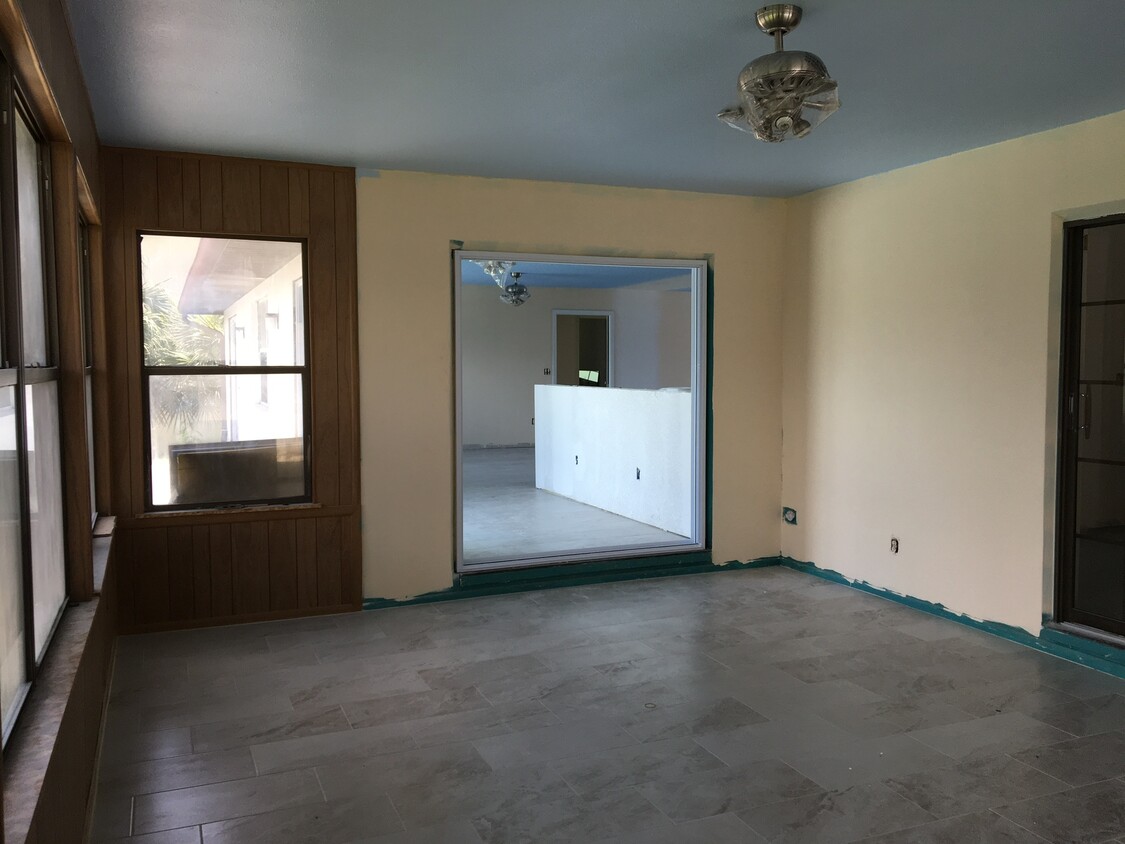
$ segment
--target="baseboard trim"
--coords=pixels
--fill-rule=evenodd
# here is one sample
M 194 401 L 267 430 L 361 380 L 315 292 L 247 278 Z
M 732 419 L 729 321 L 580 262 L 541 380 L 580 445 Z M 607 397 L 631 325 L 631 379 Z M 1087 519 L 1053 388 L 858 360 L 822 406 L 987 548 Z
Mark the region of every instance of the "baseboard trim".
M 1022 628 L 998 622 L 977 619 L 962 613 L 951 611 L 941 604 L 924 600 L 849 578 L 841 573 L 806 562 L 783 556 L 779 563 L 785 567 L 853 588 L 1008 640 L 1056 657 L 1120 678 L 1125 679 L 1125 651 L 1096 643 L 1062 631 L 1043 628 L 1038 636 Z
M 456 576 L 452 587 L 402 599 L 376 597 L 364 599 L 363 609 L 368 610 L 407 606 L 563 587 L 632 580 L 763 568 L 782 565 L 782 558 L 778 556 L 763 557 L 748 561 L 730 561 L 719 564 L 711 562 L 710 551 L 687 554 L 592 562 Z
M 374 597 L 363 600 L 363 610 L 375 610 L 579 585 L 707 573 L 716 573 L 781 566 L 839 584 L 990 634 L 1062 659 L 1120 678 L 1125 679 L 1125 651 L 1045 626 L 1038 636 L 1022 628 L 999 622 L 978 619 L 950 610 L 941 604 L 917 598 L 850 578 L 836 571 L 785 556 L 774 556 L 716 564 L 711 562 L 709 551 L 677 556 L 607 561 L 458 576 L 450 588 L 401 599 Z

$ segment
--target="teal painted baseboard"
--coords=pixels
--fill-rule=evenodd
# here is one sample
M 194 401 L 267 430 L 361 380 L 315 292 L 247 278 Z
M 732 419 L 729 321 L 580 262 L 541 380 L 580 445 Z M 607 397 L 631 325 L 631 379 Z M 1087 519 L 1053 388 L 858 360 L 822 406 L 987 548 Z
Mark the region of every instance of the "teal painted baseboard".
M 369 610 L 416 605 L 571 586 L 702 573 L 712 573 L 782 566 L 840 584 L 994 635 L 1039 651 L 1125 679 L 1125 650 L 1085 639 L 1062 631 L 1044 628 L 1038 636 L 1022 628 L 996 622 L 976 619 L 947 609 L 944 605 L 916 598 L 849 578 L 838 572 L 784 556 L 765 557 L 746 562 L 732 561 L 721 564 L 712 564 L 708 551 L 690 554 L 585 563 L 458 576 L 450 588 L 399 600 L 379 597 L 364 599 L 363 608 Z
M 997 622 L 980 620 L 947 609 L 944 605 L 904 595 L 861 581 L 853 580 L 838 572 L 784 556 L 779 559 L 783 566 L 841 584 L 943 618 L 986 632 L 1065 660 L 1089 667 L 1125 680 L 1125 650 L 1092 641 L 1061 631 L 1044 628 L 1037 637 L 1025 629 Z
M 732 561 L 720 564 L 712 563 L 709 552 L 595 562 L 460 575 L 449 589 L 435 591 L 400 600 L 376 597 L 364 599 L 363 608 L 369 610 L 423 604 L 545 589 L 619 581 L 761 568 L 782 565 L 782 558 L 778 556 L 765 557 L 746 562 Z

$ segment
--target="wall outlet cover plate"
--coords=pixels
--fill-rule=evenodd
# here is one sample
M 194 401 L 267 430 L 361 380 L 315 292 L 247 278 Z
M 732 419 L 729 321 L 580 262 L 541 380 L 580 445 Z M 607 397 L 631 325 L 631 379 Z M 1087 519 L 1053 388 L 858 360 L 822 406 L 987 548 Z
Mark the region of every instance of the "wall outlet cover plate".
M 797 513 L 795 509 L 788 507 L 783 507 L 782 515 L 783 519 L 787 524 L 796 525 L 797 523 Z

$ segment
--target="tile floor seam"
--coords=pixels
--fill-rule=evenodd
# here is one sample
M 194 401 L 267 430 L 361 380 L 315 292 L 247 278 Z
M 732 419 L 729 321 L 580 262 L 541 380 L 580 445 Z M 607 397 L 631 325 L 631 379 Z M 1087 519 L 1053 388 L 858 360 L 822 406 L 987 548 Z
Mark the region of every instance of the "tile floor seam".
M 986 810 L 991 814 L 993 814 L 1002 819 L 1027 832 L 1031 835 L 1038 841 L 1046 842 L 1046 844 L 1055 844 L 1050 839 L 1039 835 L 1035 832 L 1017 821 L 1001 814 L 997 812 L 995 806 Z
M 488 703 L 490 707 L 495 707 L 496 705 L 477 685 L 470 687 L 476 689 L 477 693 Z
M 408 832 L 409 830 L 401 813 L 396 805 L 394 800 L 388 791 L 384 790 L 379 796 L 385 797 L 394 812 L 397 819 L 402 828 L 402 832 Z
M 1036 772 L 1053 780 L 1063 787 L 1059 791 L 1069 790 L 1076 787 L 1057 777 L 1027 762 L 1015 758 L 1011 753 L 1007 753 L 1003 756 L 1018 764 Z M 1029 748 L 1029 750 L 1035 750 L 1039 748 Z M 1060 792 L 1050 792 L 1054 794 Z

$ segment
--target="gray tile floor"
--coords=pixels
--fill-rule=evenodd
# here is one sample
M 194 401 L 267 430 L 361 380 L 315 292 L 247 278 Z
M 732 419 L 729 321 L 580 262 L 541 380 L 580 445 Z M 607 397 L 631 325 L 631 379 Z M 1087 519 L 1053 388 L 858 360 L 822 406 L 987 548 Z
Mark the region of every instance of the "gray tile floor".
M 527 558 L 576 552 L 596 548 L 683 544 L 688 538 L 635 520 L 535 488 L 535 449 L 530 447 L 465 450 L 463 457 L 463 498 L 464 552 L 466 562 Z
M 233 844 L 601 841 L 652 844 L 747 842 L 950 842 L 1111 842 L 1125 837 L 1125 682 L 783 567 L 545 591 L 332 617 L 125 638 L 119 644 L 95 813 L 94 841 L 126 840 L 151 844 Z

